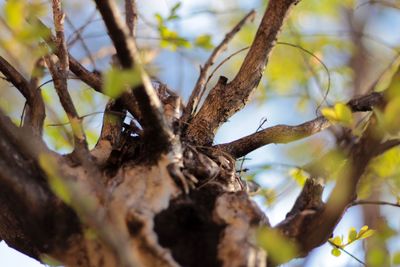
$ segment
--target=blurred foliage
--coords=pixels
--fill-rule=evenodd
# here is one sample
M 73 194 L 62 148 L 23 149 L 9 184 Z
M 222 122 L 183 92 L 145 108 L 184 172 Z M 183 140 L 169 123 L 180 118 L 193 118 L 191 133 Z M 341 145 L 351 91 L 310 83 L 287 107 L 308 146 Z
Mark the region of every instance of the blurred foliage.
M 257 241 L 260 246 L 266 250 L 268 259 L 270 261 L 274 263 L 272 264 L 278 265 L 287 261 L 292 258 L 298 253 L 298 249 L 295 243 L 286 238 L 278 231 L 274 229 L 263 228 L 258 231 L 257 236 Z

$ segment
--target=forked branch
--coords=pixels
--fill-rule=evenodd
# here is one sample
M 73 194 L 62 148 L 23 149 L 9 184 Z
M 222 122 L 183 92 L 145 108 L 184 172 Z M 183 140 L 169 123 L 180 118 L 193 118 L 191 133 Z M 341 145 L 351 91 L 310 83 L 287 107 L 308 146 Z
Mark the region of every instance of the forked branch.
M 142 118 L 142 123 L 145 133 L 145 138 L 151 138 L 151 147 L 158 152 L 166 152 L 171 144 L 172 133 L 163 114 L 162 106 L 148 76 L 143 69 L 134 39 L 130 36 L 127 28 L 123 21 L 116 5 L 114 1 L 106 0 L 96 0 L 96 5 L 102 16 L 110 37 L 112 40 L 116 49 L 118 58 L 122 67 L 126 69 L 131 69 L 136 68 L 141 73 L 142 83 L 132 90 L 138 104 Z M 122 97 L 128 94 L 123 94 Z
M 246 104 L 250 95 L 259 84 L 269 56 L 285 19 L 292 7 L 300 1 L 298 0 L 270 0 L 250 49 L 244 60 L 238 73 L 232 82 L 218 83 L 211 91 L 197 115 L 193 119 L 188 127 L 188 133 L 189 140 L 199 145 L 211 144 L 213 140 L 215 133 L 219 126 Z
M 217 58 L 221 53 L 225 51 L 229 43 L 233 38 L 241 29 L 247 22 L 254 19 L 256 12 L 252 10 L 225 36 L 225 37 L 217 47 L 215 48 L 203 67 L 200 68 L 200 75 L 192 92 L 189 98 L 188 103 L 184 111 L 182 118 L 183 122 L 187 122 L 199 103 L 202 90 L 205 90 L 204 86 L 206 85 L 207 77 L 209 70 L 214 63 Z

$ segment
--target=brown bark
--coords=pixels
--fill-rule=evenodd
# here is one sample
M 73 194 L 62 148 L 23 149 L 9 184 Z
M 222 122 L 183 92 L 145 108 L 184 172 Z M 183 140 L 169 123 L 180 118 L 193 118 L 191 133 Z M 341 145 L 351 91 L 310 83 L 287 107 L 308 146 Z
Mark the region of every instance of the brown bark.
M 61 155 L 49 150 L 40 135 L 44 118 L 44 103 L 37 91 L 38 77 L 31 77 L 30 82 L 0 56 L 0 70 L 25 98 L 29 106 L 28 128 L 19 128 L 0 110 L 0 238 L 16 249 L 41 261 L 49 255 L 66 266 L 123 267 L 139 266 L 192 267 L 203 266 L 250 267 L 265 266 L 270 263 L 266 252 L 256 243 L 255 236 L 259 227 L 271 227 L 266 216 L 251 198 L 246 185 L 236 170 L 236 159 L 261 146 L 279 142 L 285 143 L 309 136 L 331 125 L 323 116 L 296 126 L 278 125 L 227 144 L 212 146 L 215 132 L 222 123 L 244 106 L 259 82 L 278 34 L 290 9 L 299 2 L 295 0 L 270 0 L 252 45 L 235 78 L 229 82 L 222 76 L 211 91 L 197 114 L 193 114 L 193 109 L 203 88 L 208 70 L 232 37 L 255 14 L 251 11 L 226 37 L 211 55 L 203 68 L 187 108 L 182 106 L 180 98 L 162 84 L 154 88 L 142 65 L 134 39 L 136 10 L 134 1 L 126 1 L 126 19 L 124 23 L 115 3 L 110 0 L 95 1 L 115 48 L 122 69 L 138 69 L 141 75 L 140 84 L 117 99 L 111 99 L 106 107 L 100 137 L 94 149 L 89 152 L 79 116 L 68 92 L 67 76 L 70 69 L 82 82 L 102 93 L 101 74 L 90 72 L 70 55 L 64 41 L 62 1 L 53 0 L 53 11 L 56 35 L 44 37 L 44 41 L 50 46 L 56 45 L 55 55 L 46 55 L 45 59 L 57 93 L 72 125 L 75 141 L 73 154 Z M 301 250 L 297 256 L 305 256 L 314 248 L 326 242 L 348 207 L 354 204 L 356 188 L 368 164 L 374 157 L 399 144 L 399 140 L 384 141 L 384 133 L 376 134 L 377 121 L 372 115 L 362 137 L 347 149 L 347 174 L 340 178 L 326 203 L 321 200 L 323 185 L 315 174 L 308 180 L 285 220 L 275 227 L 287 237 L 297 242 Z M 366 112 L 385 106 L 384 93 L 371 93 L 347 102 L 353 112 Z M 124 123 L 127 109 L 140 125 Z

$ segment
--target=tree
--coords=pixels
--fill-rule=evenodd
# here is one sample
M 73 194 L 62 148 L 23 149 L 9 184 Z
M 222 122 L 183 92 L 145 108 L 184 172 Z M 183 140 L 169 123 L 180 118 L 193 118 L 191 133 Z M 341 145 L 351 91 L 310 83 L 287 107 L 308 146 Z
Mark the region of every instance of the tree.
M 295 126 L 279 125 L 259 130 L 255 133 L 228 143 L 214 144 L 216 131 L 233 115 L 245 106 L 262 79 L 266 65 L 275 45 L 296 48 L 321 63 L 319 57 L 298 44 L 276 41 L 290 11 L 297 8 L 298 0 L 269 0 L 247 53 L 233 78 L 220 77 L 210 90 L 206 91 L 211 68 L 232 39 L 255 15 L 254 10 L 245 15 L 215 48 L 200 70 L 200 74 L 186 105 L 176 93 L 161 82 L 149 77 L 145 58 L 138 48 L 136 34 L 138 15 L 135 0 L 126 0 L 124 4 L 125 21 L 118 5 L 112 0 L 94 0 L 115 50 L 112 66 L 103 71 L 91 70 L 74 57 L 67 47 L 68 40 L 64 25 L 66 17 L 60 0 L 52 0 L 53 28 L 43 21 L 40 14 L 43 3 L 12 0 L 5 2 L 3 23 L 16 43 L 24 42 L 32 56 L 19 64 L 8 42 L 3 42 L 0 69 L 4 80 L 14 86 L 26 101 L 21 126 L 12 121 L 12 112 L 0 111 L 0 237 L 15 249 L 42 261 L 55 260 L 67 266 L 271 266 L 308 255 L 313 249 L 327 242 L 332 244 L 333 254 L 338 255 L 347 244 L 339 237 L 331 238 L 335 228 L 349 207 L 360 204 L 399 204 L 357 199 L 357 187 L 362 180 L 371 185 L 380 169 L 387 167 L 388 161 L 399 162 L 399 122 L 397 114 L 400 107 L 398 86 L 400 74 L 397 62 L 385 73 L 389 78 L 380 77 L 369 86 L 362 85 L 367 50 L 356 28 L 352 33 L 358 51 L 353 54 L 354 71 L 353 96 L 350 100 L 324 107 L 316 118 Z M 286 218 L 277 225 L 271 226 L 267 217 L 251 197 L 258 185 L 241 177 L 243 169 L 237 170 L 237 162 L 255 149 L 274 143 L 289 143 L 312 135 L 326 129 L 336 137 L 336 147 L 320 158 L 294 171 L 293 175 L 304 182 L 303 188 Z M 87 131 L 71 97 L 71 74 L 95 91 L 108 97 L 100 135 L 93 149 L 89 149 Z M 43 134 L 44 121 L 50 113 L 41 90 L 41 80 L 49 74 L 70 128 L 56 136 L 56 140 L 71 134 L 74 146 L 70 153 L 64 154 L 51 150 L 44 141 L 50 134 Z M 176 4 L 166 18 L 157 13 L 157 29 L 164 45 L 173 49 L 190 45 L 189 41 L 167 27 L 167 21 L 176 19 L 180 4 Z M 368 237 L 373 233 L 367 226 L 359 230 L 349 229 L 349 243 Z M 327 200 L 322 202 L 323 180 L 336 177 L 335 185 Z M 195 39 L 195 45 L 206 49 L 212 47 L 210 36 L 202 35 Z M 83 29 L 76 29 L 71 36 L 82 42 L 84 49 L 91 53 L 80 34 Z M 389 176 L 399 183 L 399 168 L 395 165 Z M 31 75 L 24 74 L 27 65 L 34 67 Z M 356 26 L 365 27 L 365 21 Z M 89 56 L 93 66 L 96 60 Z

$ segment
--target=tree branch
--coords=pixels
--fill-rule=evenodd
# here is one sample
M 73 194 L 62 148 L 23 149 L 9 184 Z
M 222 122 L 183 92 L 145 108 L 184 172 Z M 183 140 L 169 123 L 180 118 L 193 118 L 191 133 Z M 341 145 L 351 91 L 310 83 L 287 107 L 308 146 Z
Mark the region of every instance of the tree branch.
M 247 22 L 254 20 L 256 12 L 253 10 L 251 10 L 230 32 L 225 35 L 225 37 L 217 47 L 215 48 L 203 67 L 200 68 L 200 75 L 192 92 L 189 98 L 188 103 L 185 109 L 182 117 L 182 121 L 187 122 L 192 114 L 195 110 L 198 104 L 201 93 L 204 88 L 209 70 L 219 55 L 226 50 L 228 44 Z
M 321 116 L 313 120 L 295 126 L 283 125 L 278 125 L 271 127 L 265 129 L 232 142 L 215 146 L 237 158 L 241 157 L 260 147 L 273 143 L 286 143 L 298 140 L 310 136 L 323 130 L 333 125 L 328 120 Z M 373 93 L 350 100 L 346 105 L 349 105 L 353 112 L 371 111 L 373 107 L 377 105 L 383 101 L 383 94 L 381 93 L 373 92 Z M 389 145 L 394 145 L 390 143 Z
M 34 130 L 34 133 L 40 136 L 42 132 L 42 130 L 45 114 L 44 102 L 40 93 L 40 90 L 38 90 L 36 84 L 32 82 L 28 82 L 7 60 L 0 56 L 0 71 L 5 75 L 6 79 L 14 85 L 20 92 L 25 98 L 29 106 L 25 122 Z M 34 68 L 37 69 L 37 64 Z
M 136 68 L 141 72 L 142 84 L 133 89 L 133 93 L 137 101 L 141 114 L 146 115 L 142 117 L 142 124 L 148 143 L 155 152 L 166 152 L 171 144 L 172 133 L 163 114 L 162 106 L 152 85 L 149 78 L 143 69 L 134 40 L 129 34 L 128 30 L 122 20 L 116 5 L 113 1 L 107 0 L 95 0 L 97 7 L 101 14 L 108 30 L 109 35 L 113 42 L 116 49 L 118 58 L 122 67 L 126 69 L 131 69 Z
M 69 68 L 68 54 L 64 36 L 64 17 L 65 15 L 62 9 L 60 0 L 53 0 L 52 2 L 53 16 L 56 33 L 56 50 L 55 52 L 58 58 L 58 62 L 50 55 L 45 56 L 45 60 L 53 79 L 55 89 L 58 95 L 63 108 L 65 111 L 70 122 L 74 136 L 74 142 L 75 144 L 74 151 L 79 153 L 87 153 L 88 149 L 85 135 L 82 124 L 82 120 L 79 116 L 76 110 L 68 90 L 67 79 Z
M 213 140 L 215 133 L 219 126 L 246 104 L 250 95 L 257 86 L 261 78 L 270 53 L 275 43 L 278 34 L 286 17 L 293 6 L 299 2 L 299 0 L 271 0 L 269 3 L 250 49 L 244 60 L 238 73 L 231 83 L 218 83 L 211 91 L 197 115 L 193 119 L 188 127 L 187 133 L 189 140 L 199 145 L 211 144 Z
M 314 248 L 326 242 L 330 237 L 334 229 L 343 216 L 348 207 L 352 205 L 356 196 L 356 188 L 370 161 L 395 145 L 392 141 L 389 145 L 381 146 L 381 141 L 384 137 L 383 131 L 377 131 L 378 123 L 375 115 L 371 115 L 368 126 L 360 140 L 352 145 L 349 151 L 349 156 L 343 166 L 338 166 L 338 179 L 335 186 L 326 203 L 317 209 L 311 212 L 304 210 L 288 217 L 277 226 L 278 229 L 282 230 L 285 235 L 296 240 L 301 247 L 301 255 L 305 256 Z M 384 108 L 385 102 L 384 98 L 381 94 L 377 94 L 381 102 L 375 103 L 371 102 L 371 104 L 379 104 L 379 108 Z M 365 105 L 354 105 L 352 109 L 357 109 L 364 110 Z M 358 99 L 366 100 L 371 98 L 364 96 Z M 295 203 L 302 201 L 302 198 L 298 198 Z M 348 103 L 353 103 L 358 101 L 351 101 Z
M 126 24 L 129 30 L 130 35 L 134 38 L 135 38 L 136 32 L 136 28 L 138 17 L 137 11 L 136 0 L 125 0 L 125 8 Z
M 400 204 L 398 203 L 393 203 L 385 201 L 371 200 L 356 200 L 351 203 L 350 208 L 351 206 L 364 205 L 386 205 L 396 207 L 400 207 Z
M 288 143 L 310 136 L 323 130 L 331 126 L 331 123 L 323 117 L 319 117 L 315 119 L 295 126 L 285 125 L 277 125 L 263 130 L 229 143 L 218 145 L 215 147 L 219 148 L 237 158 L 244 156 L 254 150 L 268 144 L 275 143 Z

